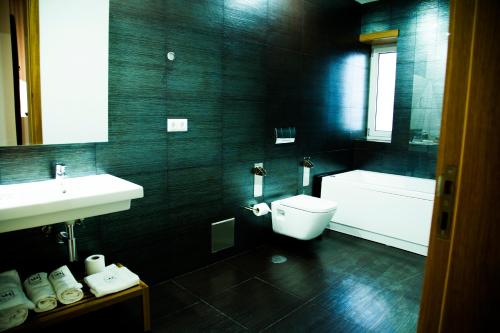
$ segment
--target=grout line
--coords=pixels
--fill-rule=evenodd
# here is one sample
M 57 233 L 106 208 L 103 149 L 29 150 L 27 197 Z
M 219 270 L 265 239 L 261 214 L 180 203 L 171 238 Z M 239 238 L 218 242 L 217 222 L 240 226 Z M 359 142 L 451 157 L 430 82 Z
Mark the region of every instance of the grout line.
M 176 282 L 174 279 L 171 279 L 166 281 L 159 284 L 160 285 L 170 282 L 182 290 L 195 298 L 197 300 L 192 304 L 188 305 L 181 308 L 170 313 L 171 314 L 162 315 L 155 319 L 158 319 L 170 316 L 174 314 L 180 313 L 182 311 L 190 308 L 202 302 L 202 299 L 196 295 L 192 293 L 192 292 Z
M 210 296 L 209 298 L 205 298 L 200 296 L 196 296 L 201 300 L 204 302 L 208 302 L 210 297 L 211 298 L 218 296 L 239 286 L 253 279 L 254 277 L 252 276 L 248 278 L 239 283 L 236 284 L 215 294 Z
M 156 288 L 168 283 L 169 282 L 173 281 L 173 279 L 166 279 L 168 280 L 161 281 L 158 283 L 149 285 L 150 288 Z
M 286 294 L 294 297 L 301 301 L 307 302 L 303 298 L 293 293 L 283 289 L 282 288 L 275 285 L 270 282 L 265 280 L 258 276 L 255 276 L 256 279 L 272 287 L 277 290 Z
M 211 268 L 211 267 L 221 263 L 222 261 L 216 261 L 207 265 L 193 270 L 182 274 L 174 277 L 173 276 L 172 280 L 184 277 L 190 274 L 195 273 L 201 271 L 205 269 Z
M 238 325 L 239 326 L 247 330 L 249 329 L 249 328 L 245 326 L 228 315 L 214 306 L 207 302 L 203 300 L 200 301 L 205 304 L 219 313 L 223 316 L 227 318 L 231 321 Z
M 181 278 L 192 273 L 198 272 L 216 265 L 222 263 L 224 263 L 230 260 L 240 256 L 248 254 L 258 249 L 264 245 L 256 247 L 257 248 L 247 250 L 240 253 L 235 254 L 232 256 L 214 262 L 202 267 L 193 270 L 171 278 L 171 280 Z M 235 269 L 242 272 L 246 272 L 240 269 L 233 264 L 229 263 L 227 263 Z
M 285 315 L 264 328 L 264 329 L 260 330 L 260 332 L 262 332 L 267 329 L 279 322 L 288 317 L 292 314 L 304 307 L 310 303 L 312 303 L 314 299 L 316 299 L 321 293 L 317 295 L 306 300 L 293 293 L 284 290 L 274 285 L 267 281 L 263 280 L 263 279 L 256 276 L 256 280 L 257 279 L 266 284 L 286 294 L 296 298 L 300 301 L 298 302 L 304 302 L 298 306 L 298 307 L 289 312 Z M 328 289 L 330 288 L 325 288 Z
M 151 318 L 151 321 L 156 321 L 164 319 L 168 317 L 170 317 L 179 313 L 183 311 L 193 307 L 203 302 L 200 298 L 199 300 L 189 305 L 176 310 L 170 313 L 161 315 L 155 318 Z
M 271 327 L 287 318 L 298 311 L 303 308 L 310 303 L 311 303 L 312 300 L 310 300 L 301 305 L 289 312 L 287 314 L 273 322 L 264 328 L 259 331 L 262 332 L 263 332 Z
M 178 282 L 173 279 L 172 278 L 172 283 L 178 287 L 192 296 L 193 296 L 201 300 L 201 298 L 197 295 L 193 293 L 193 292 L 182 285 L 178 283 Z
M 204 297 L 198 295 L 193 292 L 187 288 L 172 279 L 172 282 L 177 286 L 198 299 L 203 302 L 208 302 L 208 299 Z M 219 292 L 215 294 L 210 296 L 209 298 L 212 298 L 230 290 L 240 286 L 241 285 L 249 281 L 254 278 L 254 276 L 250 276 L 250 277 L 238 283 Z
M 273 322 L 269 325 L 260 330 L 260 332 L 264 332 L 266 330 L 270 328 L 276 324 L 291 316 L 291 315 L 295 313 L 304 307 L 304 306 L 309 303 L 307 302 L 301 305 L 289 312 L 287 314 Z
M 261 247 L 263 247 L 263 245 L 262 245 L 252 249 L 246 250 L 240 253 L 235 254 L 229 257 L 223 259 L 219 261 L 217 261 L 217 263 L 229 261 L 230 260 L 238 257 L 241 256 L 248 254 L 260 248 Z M 233 264 L 230 265 L 234 266 Z M 236 266 L 235 268 L 237 268 Z
M 225 198 L 224 193 L 224 164 L 224 150 L 225 146 L 224 144 L 226 132 L 224 129 L 225 112 L 224 103 L 224 97 L 226 90 L 226 86 L 224 76 L 224 62 L 226 54 L 225 43 L 225 38 L 224 38 L 226 23 L 226 13 L 225 2 L 223 0 L 221 10 L 222 8 L 222 25 L 220 31 L 220 40 L 218 44 L 220 48 L 220 56 L 219 58 L 220 62 L 219 66 L 221 80 L 220 87 L 219 97 L 217 98 L 217 102 L 220 113 L 219 119 L 220 131 L 221 136 L 220 139 L 219 154 L 220 152 L 220 166 L 221 172 L 220 179 L 220 183 L 222 191 L 222 198 L 221 200 L 223 203 Z

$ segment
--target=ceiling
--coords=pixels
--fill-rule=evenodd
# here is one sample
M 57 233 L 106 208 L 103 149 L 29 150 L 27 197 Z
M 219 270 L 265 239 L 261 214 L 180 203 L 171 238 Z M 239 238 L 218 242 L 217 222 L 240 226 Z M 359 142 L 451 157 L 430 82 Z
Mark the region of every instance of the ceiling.
M 379 0 L 354 0 L 357 2 L 361 4 L 364 4 L 377 1 Z

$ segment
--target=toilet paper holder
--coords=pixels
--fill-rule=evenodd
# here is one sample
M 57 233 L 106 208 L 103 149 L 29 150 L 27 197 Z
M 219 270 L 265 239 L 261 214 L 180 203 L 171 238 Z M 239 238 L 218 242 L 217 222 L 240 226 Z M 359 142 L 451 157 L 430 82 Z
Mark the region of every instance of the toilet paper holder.
M 240 206 L 240 207 L 253 212 L 254 210 L 253 206 Z
M 272 211 L 271 210 L 269 206 L 264 202 L 262 203 L 257 203 L 252 206 L 240 206 L 243 208 L 247 210 L 251 211 L 257 216 L 262 216 L 267 214 Z

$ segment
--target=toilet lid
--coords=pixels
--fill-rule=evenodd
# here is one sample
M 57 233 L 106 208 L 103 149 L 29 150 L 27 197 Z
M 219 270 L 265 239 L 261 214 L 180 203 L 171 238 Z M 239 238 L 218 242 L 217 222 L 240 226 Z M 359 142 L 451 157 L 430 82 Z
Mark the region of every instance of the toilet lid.
M 323 199 L 318 198 L 306 195 L 296 195 L 298 196 L 291 197 L 280 201 L 281 205 L 302 210 L 310 212 L 317 213 L 329 212 L 337 208 L 337 203 Z

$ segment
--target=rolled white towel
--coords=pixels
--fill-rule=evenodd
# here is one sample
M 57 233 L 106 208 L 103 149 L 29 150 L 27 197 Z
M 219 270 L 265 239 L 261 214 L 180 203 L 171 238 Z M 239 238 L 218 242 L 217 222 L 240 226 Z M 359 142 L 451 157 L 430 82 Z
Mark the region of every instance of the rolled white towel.
M 78 301 L 83 298 L 82 284 L 77 282 L 68 267 L 65 265 L 50 273 L 49 280 L 53 287 L 55 291 L 58 300 L 63 304 L 70 304 Z
M 29 298 L 35 305 L 35 312 L 42 312 L 51 310 L 57 307 L 57 298 L 54 290 L 47 277 L 47 273 L 42 272 L 31 275 L 24 282 L 24 286 L 27 294 Z
M 27 318 L 28 314 L 28 310 L 34 308 L 34 304 L 27 298 L 22 289 L 21 281 L 18 272 L 15 270 L 10 270 L 0 274 L 0 331 L 3 331 L 13 327 L 21 325 Z
M 125 267 L 118 267 L 114 264 L 111 264 L 102 271 L 98 273 L 90 275 L 84 278 L 84 280 L 89 287 L 92 293 L 97 297 L 101 297 L 105 295 L 121 291 L 139 284 L 140 279 L 137 275 L 133 273 Z

